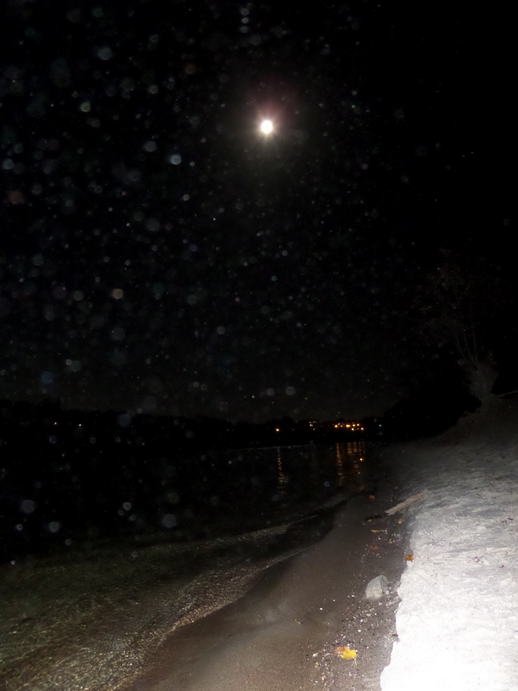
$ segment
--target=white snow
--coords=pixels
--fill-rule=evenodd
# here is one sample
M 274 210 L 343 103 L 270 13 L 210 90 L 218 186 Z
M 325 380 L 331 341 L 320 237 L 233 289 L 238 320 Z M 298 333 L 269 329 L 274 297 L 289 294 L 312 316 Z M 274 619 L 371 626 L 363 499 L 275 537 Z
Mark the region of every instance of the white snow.
M 391 660 L 381 675 L 381 691 L 517 691 L 518 685 L 518 405 L 503 404 L 486 415 L 475 415 L 429 445 L 415 444 L 402 447 L 398 467 L 403 484 L 412 492 L 426 489 L 425 498 L 407 512 L 411 518 L 410 548 L 414 561 L 408 561 L 398 591 L 401 601 L 395 618 L 399 641 L 394 644 Z

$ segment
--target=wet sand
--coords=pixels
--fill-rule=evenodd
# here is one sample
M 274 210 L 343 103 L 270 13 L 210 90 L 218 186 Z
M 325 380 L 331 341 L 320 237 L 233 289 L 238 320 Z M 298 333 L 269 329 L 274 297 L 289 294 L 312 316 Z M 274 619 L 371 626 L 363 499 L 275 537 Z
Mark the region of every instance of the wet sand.
M 393 488 L 388 487 L 377 497 L 358 496 L 337 511 L 334 526 L 326 536 L 303 553 L 268 569 L 262 579 L 244 596 L 232 604 L 194 623 L 183 627 L 170 636 L 153 657 L 146 672 L 124 691 L 241 691 L 245 689 L 261 691 L 291 691 L 317 688 L 368 691 L 379 689 L 379 675 L 389 660 L 394 636 L 395 589 L 404 566 L 404 526 L 395 518 L 369 518 L 383 513 L 397 498 Z M 389 593 L 379 600 L 371 602 L 364 599 L 364 591 L 369 580 L 383 573 L 390 581 Z M 348 662 L 339 658 L 334 648 L 345 644 L 358 651 L 357 659 Z

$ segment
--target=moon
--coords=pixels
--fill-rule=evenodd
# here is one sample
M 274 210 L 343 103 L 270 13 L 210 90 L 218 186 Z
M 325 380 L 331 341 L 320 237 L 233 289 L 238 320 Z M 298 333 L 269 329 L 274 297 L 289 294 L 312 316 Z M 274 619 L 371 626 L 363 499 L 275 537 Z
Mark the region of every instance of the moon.
M 274 131 L 274 122 L 270 119 L 266 118 L 260 121 L 259 130 L 262 135 L 266 137 L 270 136 Z

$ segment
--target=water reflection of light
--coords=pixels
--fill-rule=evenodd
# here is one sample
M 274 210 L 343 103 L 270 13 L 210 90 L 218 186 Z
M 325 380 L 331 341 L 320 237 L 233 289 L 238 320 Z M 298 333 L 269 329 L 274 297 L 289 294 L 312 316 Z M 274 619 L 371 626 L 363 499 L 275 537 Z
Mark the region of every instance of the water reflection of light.
M 336 463 L 337 485 L 338 487 L 342 487 L 344 483 L 345 477 L 343 461 L 341 444 L 337 443 L 336 446 Z
M 356 440 L 354 441 L 347 442 L 343 445 L 346 447 L 346 451 L 347 455 L 352 456 L 356 456 L 357 460 L 365 460 L 366 450 L 366 445 L 364 440 Z
M 287 491 L 288 477 L 284 471 L 282 453 L 281 448 L 277 447 L 276 463 L 277 471 L 277 487 L 279 495 L 285 496 Z
M 363 475 L 364 468 L 362 467 L 366 460 L 366 443 L 362 440 L 355 440 L 355 441 L 336 443 L 335 462 L 337 481 L 337 486 L 341 487 L 347 482 L 347 475 L 355 475 L 359 476 Z

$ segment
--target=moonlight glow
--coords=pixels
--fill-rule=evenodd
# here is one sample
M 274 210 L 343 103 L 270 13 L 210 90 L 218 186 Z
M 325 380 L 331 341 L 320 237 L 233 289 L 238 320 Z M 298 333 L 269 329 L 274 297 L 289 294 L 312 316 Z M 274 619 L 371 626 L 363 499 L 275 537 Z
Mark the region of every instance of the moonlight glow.
M 264 119 L 260 122 L 259 129 L 260 133 L 265 136 L 269 136 L 273 133 L 274 129 L 274 125 L 272 120 L 270 119 Z

